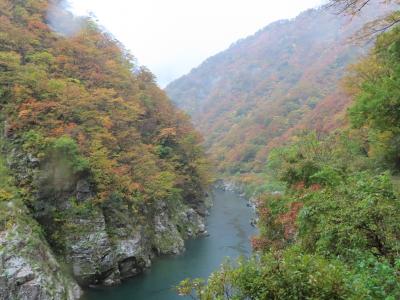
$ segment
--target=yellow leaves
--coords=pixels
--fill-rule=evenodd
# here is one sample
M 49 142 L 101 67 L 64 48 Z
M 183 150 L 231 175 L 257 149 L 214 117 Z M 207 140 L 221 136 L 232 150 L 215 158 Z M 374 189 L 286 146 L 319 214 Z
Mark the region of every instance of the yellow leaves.
M 377 59 L 376 55 L 372 54 L 360 60 L 360 61 L 355 64 L 351 65 L 348 69 L 348 75 L 342 80 L 341 84 L 343 88 L 349 95 L 353 96 L 359 93 L 363 83 L 366 81 L 370 81 L 374 82 L 376 80 L 382 75 L 383 69 Z
M 0 1 L 0 10 L 1 14 L 6 16 L 9 17 L 12 15 L 13 4 L 12 1 L 8 0 L 2 0 L 4 1 Z
M 372 158 L 376 158 L 380 156 L 387 151 L 387 148 L 390 148 L 391 143 L 394 137 L 394 133 L 390 131 L 385 131 L 381 132 L 370 132 L 369 135 L 370 135 L 369 139 L 373 142 L 369 145 L 370 147 L 368 151 L 368 156 Z
M 85 145 L 87 140 L 85 135 L 81 132 L 79 132 L 77 136 L 77 140 L 78 144 L 82 149 Z
M 0 202 L 4 201 L 8 201 L 12 199 L 13 198 L 13 194 L 10 192 L 2 188 L 0 188 Z
M 8 201 L 12 199 L 14 195 L 12 191 L 12 187 L 13 185 L 8 173 L 8 170 L 4 159 L 0 154 L 0 202 L 4 201 Z
M 152 194 L 153 200 L 164 200 L 168 199 L 172 196 L 174 196 L 175 189 L 176 175 L 170 172 L 166 171 L 162 172 L 160 172 L 153 176 L 147 186 L 148 190 Z
M 24 98 L 28 95 L 29 95 L 29 88 L 28 90 L 25 86 L 18 84 L 14 84 L 13 88 L 12 89 L 13 97 L 17 100 Z
M 21 58 L 19 54 L 13 51 L 5 52 L 7 51 L 0 51 L 0 70 L 4 70 L 9 71 L 16 70 L 20 65 Z
M 62 93 L 67 86 L 67 82 L 65 80 L 57 79 L 50 79 L 47 83 L 47 90 L 55 96 L 63 95 L 62 94 Z
M 113 124 L 113 123 L 110 117 L 108 116 L 104 116 L 102 119 L 103 126 L 107 129 L 108 129 L 108 130 L 112 128 Z

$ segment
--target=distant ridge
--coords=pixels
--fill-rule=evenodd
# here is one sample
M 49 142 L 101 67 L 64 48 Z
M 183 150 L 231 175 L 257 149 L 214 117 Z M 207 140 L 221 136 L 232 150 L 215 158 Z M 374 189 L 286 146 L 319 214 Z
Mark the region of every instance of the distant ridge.
M 294 19 L 274 22 L 251 36 L 234 43 L 230 48 L 210 58 L 186 75 L 168 85 L 166 91 L 171 99 L 181 108 L 191 114 L 197 127 L 204 133 L 209 152 L 218 163 L 218 167 L 221 172 L 231 174 L 246 173 L 261 170 L 264 166 L 268 151 L 272 147 L 288 138 L 293 131 L 304 128 L 313 128 L 322 131 L 328 131 L 345 123 L 343 112 L 349 103 L 348 97 L 338 89 L 338 83 L 345 73 L 348 65 L 354 62 L 368 51 L 370 45 L 354 45 L 347 40 L 365 24 L 391 9 L 385 5 L 370 5 L 362 15 L 354 18 L 339 16 L 324 8 L 306 10 Z

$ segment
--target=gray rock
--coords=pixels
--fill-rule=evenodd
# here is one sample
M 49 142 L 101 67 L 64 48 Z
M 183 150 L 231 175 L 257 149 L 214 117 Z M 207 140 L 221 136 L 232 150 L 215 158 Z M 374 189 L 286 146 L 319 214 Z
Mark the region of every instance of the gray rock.
M 153 247 L 157 252 L 158 255 L 176 255 L 181 253 L 185 250 L 183 238 L 178 230 L 177 226 L 169 216 L 166 203 L 163 201 L 159 201 L 157 210 L 156 210 L 154 218 L 154 241 Z
M 91 187 L 88 181 L 84 179 L 82 179 L 78 181 L 76 185 L 76 198 L 78 202 L 82 202 L 92 197 Z
M 65 233 L 66 256 L 67 260 L 72 266 L 73 275 L 81 285 L 86 286 L 93 284 L 100 284 L 111 285 L 119 283 L 118 272 L 118 267 L 115 253 L 113 249 L 107 233 L 104 218 L 100 211 L 93 210 L 91 215 L 88 215 L 83 218 L 73 218 L 69 221 L 75 224 L 75 230 Z
M 57 250 L 70 269 L 74 277 L 82 286 L 99 285 L 111 286 L 119 283 L 126 278 L 135 276 L 151 266 L 151 261 L 155 255 L 175 255 L 184 252 L 184 239 L 207 234 L 203 219 L 207 212 L 207 206 L 202 200 L 192 199 L 172 203 L 160 200 L 156 206 L 144 204 L 134 210 L 122 199 L 112 199 L 105 207 L 90 206 L 90 198 L 95 197 L 90 178 L 77 178 L 62 161 L 39 162 L 35 157 L 13 148 L 9 153 L 7 160 L 16 175 L 16 181 L 31 182 L 38 192 L 34 196 L 32 214 L 47 231 L 45 236 L 58 246 Z M 18 219 L 17 230 L 8 230 L 4 237 L 0 231 L 0 299 L 71 300 L 80 298 L 81 293 L 80 288 L 75 281 L 62 272 L 60 266 L 52 252 L 38 225 L 23 204 L 11 207 Z
M 79 299 L 82 294 L 81 289 L 73 280 L 63 273 L 50 248 L 40 233 L 39 226 L 34 220 L 28 217 L 28 212 L 22 203 L 14 201 L 6 204 L 2 203 L 0 206 L 0 210 L 6 210 L 13 221 L 7 228 L 0 232 L 0 299 L 47 300 L 72 300 Z

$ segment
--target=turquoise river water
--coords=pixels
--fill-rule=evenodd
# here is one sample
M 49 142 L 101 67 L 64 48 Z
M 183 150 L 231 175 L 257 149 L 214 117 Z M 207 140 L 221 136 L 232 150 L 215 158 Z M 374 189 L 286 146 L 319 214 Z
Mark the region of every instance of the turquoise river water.
M 246 201 L 233 192 L 229 191 L 214 190 L 214 205 L 211 209 L 211 213 L 207 220 L 207 229 L 210 236 L 186 242 L 186 252 L 179 256 L 158 258 L 154 260 L 151 269 L 139 276 L 126 281 L 120 286 L 112 288 L 104 288 L 92 289 L 86 292 L 84 300 L 173 300 L 186 299 L 177 295 L 173 289 L 182 279 L 189 278 L 206 277 L 220 266 L 226 257 L 234 259 L 242 255 L 247 257 L 251 252 L 250 237 L 256 233 L 254 228 L 250 224 L 250 220 L 253 216 L 253 210 L 246 206 Z

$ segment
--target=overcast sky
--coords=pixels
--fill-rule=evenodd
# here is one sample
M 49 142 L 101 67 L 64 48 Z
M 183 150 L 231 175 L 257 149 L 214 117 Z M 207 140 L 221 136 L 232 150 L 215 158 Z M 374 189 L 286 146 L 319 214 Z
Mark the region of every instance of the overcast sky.
M 293 18 L 302 11 L 321 4 L 322 0 L 198 0 L 70 0 L 75 13 L 82 14 L 93 13 L 104 26 L 131 51 L 141 64 L 146 66 L 157 76 L 159 84 L 163 87 L 171 81 L 187 73 L 207 58 L 229 47 L 233 42 L 252 34 L 274 21 L 281 19 Z

